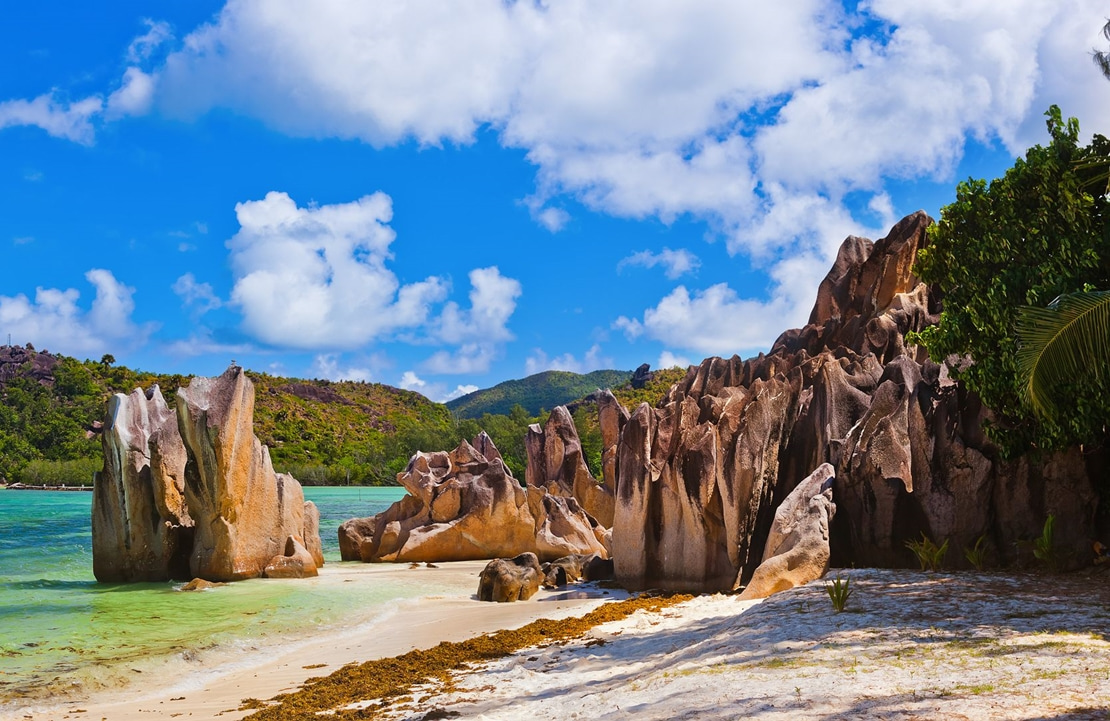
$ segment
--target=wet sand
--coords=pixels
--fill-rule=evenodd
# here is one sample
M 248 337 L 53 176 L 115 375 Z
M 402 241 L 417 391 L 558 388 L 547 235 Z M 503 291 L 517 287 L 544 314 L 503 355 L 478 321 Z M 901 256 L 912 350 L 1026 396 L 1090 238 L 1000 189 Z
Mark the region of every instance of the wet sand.
M 0 718 L 39 721 L 62 719 L 126 721 L 157 718 L 220 719 L 232 721 L 251 713 L 237 710 L 245 698 L 266 699 L 299 686 L 310 677 L 325 675 L 349 663 L 394 656 L 419 648 L 430 648 L 443 641 L 459 641 L 501 629 L 516 628 L 539 618 L 562 618 L 586 613 L 611 598 L 624 598 L 627 594 L 617 590 L 598 598 L 575 598 L 576 592 L 542 591 L 529 602 L 505 604 L 481 603 L 474 598 L 480 572 L 486 561 L 439 563 L 436 568 L 409 568 L 407 564 L 328 564 L 320 574 L 326 583 L 370 583 L 420 573 L 435 574 L 437 583 L 456 583 L 460 593 L 401 602 L 395 611 L 365 625 L 337 630 L 284 646 L 262 647 L 230 662 L 192 669 L 183 675 L 171 674 L 151 674 L 123 689 L 81 694 L 55 702 L 39 703 L 11 711 Z

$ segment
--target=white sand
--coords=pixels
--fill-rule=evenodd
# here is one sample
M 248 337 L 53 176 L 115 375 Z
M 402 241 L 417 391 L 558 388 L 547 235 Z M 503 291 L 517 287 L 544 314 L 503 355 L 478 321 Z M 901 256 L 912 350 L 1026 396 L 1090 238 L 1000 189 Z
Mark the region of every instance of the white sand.
M 276 648 L 263 647 L 217 667 L 202 667 L 178 676 L 185 664 L 169 666 L 170 671 L 131 687 L 123 691 L 99 692 L 17 709 L 0 718 L 30 721 L 54 721 L 58 719 L 126 721 L 137 719 L 172 718 L 237 720 L 250 713 L 237 711 L 243 698 L 265 699 L 296 688 L 308 678 L 327 674 L 349 663 L 399 655 L 416 648 L 429 648 L 443 641 L 458 641 L 501 629 L 519 627 L 539 618 L 561 618 L 584 614 L 611 598 L 628 597 L 623 591 L 613 591 L 602 599 L 573 599 L 574 593 L 542 591 L 527 603 L 499 604 L 474 601 L 479 574 L 486 561 L 440 563 L 436 569 L 409 569 L 407 564 L 327 564 L 321 571 L 325 583 L 374 583 L 421 573 L 435 573 L 437 584 L 452 584 L 461 589 L 457 595 L 431 597 L 402 603 L 395 613 L 373 623 Z
M 679 719 L 910 718 L 979 719 L 1110 718 L 1110 585 L 1104 572 L 1090 576 L 1024 576 L 981 574 L 929 574 L 901 571 L 856 570 L 844 572 L 855 590 L 844 613 L 834 613 L 821 581 L 759 602 L 739 602 L 735 596 L 704 596 L 655 614 L 637 613 L 626 620 L 599 626 L 585 639 L 523 651 L 457 676 L 458 691 L 447 695 L 428 688 L 418 701 L 396 709 L 395 718 L 420 719 L 430 710 L 443 709 L 469 719 Z M 112 705 L 93 698 L 89 703 L 28 712 L 30 719 L 242 718 L 243 712 L 231 712 L 244 697 L 266 698 L 350 661 L 373 659 L 523 624 L 536 618 L 582 615 L 599 601 L 484 604 L 463 597 L 423 600 L 381 625 L 318 641 L 210 680 L 202 687 L 180 692 L 165 688 Z M 482 564 L 452 564 L 448 571 L 475 575 Z M 394 571 L 396 567 L 354 567 L 355 574 Z
M 780 594 L 762 602 L 740 602 L 733 596 L 702 597 L 656 614 L 638 613 L 626 620 L 597 627 L 586 640 L 520 652 L 455 679 L 462 691 L 428 696 L 398 712 L 395 717 L 416 719 L 439 707 L 467 718 L 498 719 L 792 719 L 796 718 L 973 719 L 1110 718 L 1110 607 L 1105 574 L 1089 578 L 927 574 L 901 571 L 845 571 L 855 589 L 845 613 L 835 614 L 821 582 Z

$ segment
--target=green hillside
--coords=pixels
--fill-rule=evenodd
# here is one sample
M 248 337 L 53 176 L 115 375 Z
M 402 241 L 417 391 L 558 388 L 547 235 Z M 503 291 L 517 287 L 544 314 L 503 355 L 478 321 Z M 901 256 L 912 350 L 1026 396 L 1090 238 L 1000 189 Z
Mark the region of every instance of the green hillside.
M 453 447 L 471 427 L 459 428 L 448 409 L 416 393 L 379 384 L 351 382 L 305 381 L 248 372 L 257 390 L 254 432 L 270 447 L 275 469 L 292 473 L 304 483 L 390 484 L 415 450 L 435 450 Z M 184 376 L 149 373 L 114 365 L 109 355 L 102 362 L 84 361 L 23 348 L 0 346 L 0 480 L 38 484 L 90 482 L 92 472 L 101 466 L 100 441 L 93 426 L 103 418 L 109 395 L 158 384 L 172 406 L 176 389 L 190 379 Z
M 506 381 L 491 388 L 474 392 L 448 402 L 447 407 L 460 418 L 478 418 L 485 414 L 508 414 L 515 405 L 519 405 L 530 414 L 534 415 L 580 398 L 599 388 L 615 388 L 625 385 L 632 376 L 632 371 L 599 370 L 584 375 L 565 371 L 547 371 L 518 380 Z

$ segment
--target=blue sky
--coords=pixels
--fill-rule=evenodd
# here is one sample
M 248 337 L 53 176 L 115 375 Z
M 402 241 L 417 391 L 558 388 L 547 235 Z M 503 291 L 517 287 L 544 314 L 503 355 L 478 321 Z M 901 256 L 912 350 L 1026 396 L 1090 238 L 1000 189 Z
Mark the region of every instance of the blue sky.
M 996 177 L 1028 146 L 1044 139 L 1043 112 L 1054 102 L 1091 132 L 1110 133 L 1110 87 L 1090 61 L 1107 9 L 1093 0 L 798 2 L 508 2 L 489 0 L 411 3 L 258 1 L 254 2 L 43 2 L 8 6 L 0 40 L 0 339 L 93 359 L 110 352 L 123 364 L 158 371 L 216 375 L 232 360 L 255 370 L 290 376 L 369 380 L 416 389 L 437 400 L 553 367 L 578 371 L 693 363 L 708 355 L 756 354 L 785 329 L 803 324 L 839 242 L 849 233 L 879 238 L 896 219 L 921 207 L 935 216 L 963 177 Z

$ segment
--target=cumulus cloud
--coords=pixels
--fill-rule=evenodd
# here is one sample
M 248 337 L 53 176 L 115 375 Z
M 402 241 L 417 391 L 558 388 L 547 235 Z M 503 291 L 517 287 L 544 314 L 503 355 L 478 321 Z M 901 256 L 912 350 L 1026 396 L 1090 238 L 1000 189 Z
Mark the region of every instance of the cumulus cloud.
M 103 111 L 103 102 L 100 97 L 95 96 L 68 103 L 53 92 L 36 97 L 31 100 L 17 99 L 0 102 L 0 129 L 18 126 L 31 126 L 38 127 L 54 137 L 61 138 L 85 145 L 91 145 L 94 141 L 95 131 L 91 120 Z
M 387 224 L 392 216 L 391 198 L 381 192 L 348 203 L 300 208 L 286 193 L 269 192 L 263 200 L 238 203 L 235 209 L 241 229 L 227 242 L 234 278 L 231 301 L 243 315 L 243 330 L 263 342 L 280 347 L 318 349 L 350 349 L 360 347 L 393 331 L 420 326 L 427 321 L 431 304 L 445 298 L 446 284 L 435 276 L 403 286 L 386 264 L 395 233 Z M 457 316 L 451 328 L 461 334 L 488 321 L 480 312 L 477 316 Z M 497 303 L 497 283 L 493 281 L 489 290 L 491 307 Z
M 436 402 L 443 403 L 479 390 L 478 386 L 470 384 L 460 384 L 451 390 L 447 390 L 446 384 L 426 381 L 410 370 L 404 372 L 398 384 L 400 388 L 416 391 Z
M 106 118 L 115 119 L 129 115 L 142 115 L 149 111 L 153 99 L 155 88 L 155 77 L 136 67 L 129 67 L 125 72 L 122 80 L 121 87 L 111 94 L 108 98 L 106 106 Z
M 505 325 L 516 309 L 516 301 L 523 291 L 518 280 L 502 276 L 496 266 L 471 270 L 468 275 L 471 285 L 469 309 L 462 309 L 453 301 L 446 303 L 436 323 L 434 334 L 437 339 L 450 344 L 459 344 L 467 342 L 492 343 L 511 339 L 512 335 Z
M 23 294 L 12 296 L 0 296 L 0 331 L 11 334 L 14 343 L 32 342 L 35 346 L 73 355 L 93 357 L 101 353 L 140 346 L 145 342 L 154 329 L 152 324 L 137 325 L 132 318 L 134 310 L 134 289 L 119 282 L 109 270 L 92 269 L 84 277 L 95 289 L 95 297 L 87 310 L 79 305 L 80 293 L 77 289 L 38 288 L 33 301 Z
M 195 276 L 191 272 L 178 277 L 171 289 L 181 298 L 186 307 L 190 308 L 194 318 L 198 318 L 208 312 L 221 307 L 223 303 L 213 290 L 210 284 L 197 282 Z
M 369 368 L 352 366 L 343 367 L 340 362 L 339 354 L 320 354 L 314 357 L 311 370 L 313 377 L 333 381 L 354 381 L 369 382 L 373 375 Z
M 157 21 L 147 18 L 142 21 L 147 31 L 133 39 L 128 48 L 126 56 L 130 63 L 139 63 L 150 58 L 153 53 L 165 43 L 173 39 L 173 33 L 169 24 L 163 21 Z
M 492 362 L 499 356 L 500 352 L 498 345 L 487 343 L 466 343 L 453 351 L 442 350 L 435 353 L 421 364 L 422 369 L 431 373 L 440 374 L 471 374 L 484 373 L 488 371 Z
M 569 352 L 551 359 L 541 348 L 534 349 L 531 355 L 525 360 L 525 375 L 531 375 L 549 370 L 560 370 L 578 373 L 586 373 L 600 369 L 611 368 L 614 363 L 613 359 L 603 355 L 600 344 L 595 344 L 579 359 Z
M 617 265 L 618 272 L 626 267 L 637 267 L 652 268 L 661 265 L 665 270 L 666 277 L 670 279 L 676 279 L 682 275 L 696 271 L 701 265 L 700 259 L 696 255 L 685 249 L 673 250 L 665 248 L 657 254 L 648 250 L 637 252 L 621 260 Z
M 657 362 L 656 367 L 660 369 L 666 369 L 676 367 L 685 368 L 691 365 L 691 361 L 688 357 L 676 354 L 668 350 L 663 350 Z

